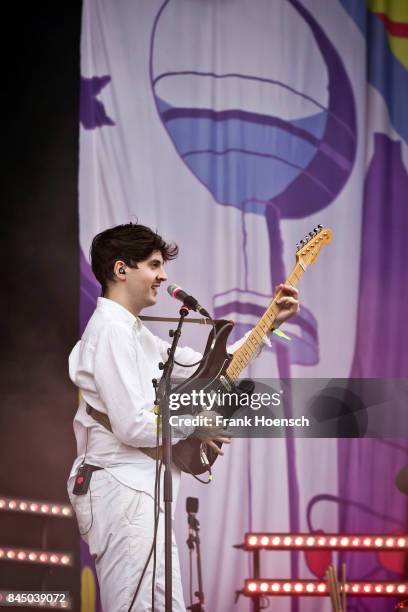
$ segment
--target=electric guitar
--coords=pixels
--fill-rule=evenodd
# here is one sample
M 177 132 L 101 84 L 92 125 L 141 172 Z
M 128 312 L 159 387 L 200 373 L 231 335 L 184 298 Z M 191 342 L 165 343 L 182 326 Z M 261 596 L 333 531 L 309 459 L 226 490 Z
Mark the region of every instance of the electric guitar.
M 227 340 L 234 325 L 233 321 L 219 320 L 215 322 L 215 328 L 216 334 L 214 343 L 214 330 L 210 333 L 204 355 L 210 353 L 192 376 L 172 390 L 172 393 L 191 393 L 195 390 L 198 394 L 200 389 L 204 389 L 206 393 L 231 392 L 241 373 L 257 353 L 259 348 L 262 344 L 264 336 L 272 330 L 280 307 L 275 303 L 282 295 L 280 291 L 277 296 L 272 300 L 268 308 L 242 344 L 233 355 L 227 353 Z M 179 441 L 172 449 L 173 462 L 183 471 L 192 474 L 201 474 L 207 471 L 208 464 L 212 466 L 218 455 L 211 448 L 206 447 L 203 455 L 203 444 L 201 440 L 192 436 L 188 439 Z M 321 248 L 332 240 L 332 231 L 319 225 L 312 232 L 297 244 L 296 263 L 285 284 L 296 286 L 309 265 L 315 263 Z M 237 408 L 231 406 L 215 405 L 213 409 L 225 418 L 230 418 Z M 191 407 L 182 407 L 172 411 L 172 415 L 193 414 L 195 410 Z M 195 413 L 201 412 L 203 407 L 196 408 Z

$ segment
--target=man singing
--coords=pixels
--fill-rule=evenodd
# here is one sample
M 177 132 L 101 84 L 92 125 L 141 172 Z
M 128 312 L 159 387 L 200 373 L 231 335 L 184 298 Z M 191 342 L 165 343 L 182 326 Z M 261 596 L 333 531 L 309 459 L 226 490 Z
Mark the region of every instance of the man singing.
M 143 309 L 156 304 L 160 284 L 167 279 L 163 264 L 177 256 L 178 246 L 166 243 L 159 235 L 143 225 L 129 223 L 111 228 L 97 235 L 92 242 L 91 251 L 92 269 L 102 288 L 102 295 L 80 341 L 76 344 L 69 357 L 70 378 L 80 390 L 80 404 L 74 420 L 78 456 L 73 465 L 68 483 L 68 492 L 77 517 L 80 532 L 95 560 L 103 612 L 128 612 L 139 582 L 139 590 L 131 611 L 146 612 L 151 609 L 153 560 L 145 567 L 152 547 L 155 515 L 154 506 L 156 463 L 143 449 L 155 447 L 157 438 L 152 379 L 160 379 L 159 363 L 166 361 L 169 344 L 152 334 L 138 318 Z M 157 557 L 154 602 L 156 610 L 164 611 L 164 512 L 160 509 L 156 542 Z M 280 324 L 299 310 L 298 291 L 291 286 L 281 285 L 276 288 L 284 293 L 278 301 L 279 311 L 276 324 Z M 212 427 L 201 427 L 184 432 L 186 437 L 192 434 L 200 438 L 218 454 L 224 454 L 215 442 L 230 443 L 222 429 Z M 173 612 L 185 612 L 177 551 L 173 535 Z M 187 365 L 200 361 L 201 354 L 185 346 L 176 350 L 176 361 Z M 195 370 L 175 365 L 173 375 L 177 378 L 189 378 Z M 180 478 L 179 469 L 173 466 L 173 494 L 176 501 Z M 242 339 L 229 348 L 230 354 L 240 346 Z M 179 435 L 171 441 L 175 444 L 181 439 Z

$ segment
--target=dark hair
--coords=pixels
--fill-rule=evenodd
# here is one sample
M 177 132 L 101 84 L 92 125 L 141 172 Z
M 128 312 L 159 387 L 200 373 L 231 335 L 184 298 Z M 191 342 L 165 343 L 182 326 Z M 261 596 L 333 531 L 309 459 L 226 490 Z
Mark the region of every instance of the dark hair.
M 102 296 L 106 291 L 108 281 L 115 281 L 113 269 L 116 261 L 122 260 L 130 267 L 137 267 L 137 263 L 145 260 L 156 250 L 160 251 L 164 261 L 172 260 L 178 255 L 178 247 L 175 243 L 167 244 L 158 233 L 145 226 L 138 224 L 129 223 L 110 228 L 96 235 L 92 242 L 90 250 L 91 265 L 94 274 L 102 287 Z

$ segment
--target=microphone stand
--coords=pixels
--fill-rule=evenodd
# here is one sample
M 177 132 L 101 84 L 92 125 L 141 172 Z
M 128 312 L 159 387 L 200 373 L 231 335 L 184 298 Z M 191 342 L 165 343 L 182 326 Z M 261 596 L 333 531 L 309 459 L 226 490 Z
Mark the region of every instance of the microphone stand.
M 164 499 L 165 521 L 165 612 L 172 612 L 172 503 L 173 499 L 172 486 L 172 474 L 171 470 L 172 454 L 170 415 L 169 404 L 168 399 L 171 392 L 171 377 L 174 366 L 175 352 L 181 333 L 181 329 L 185 318 L 189 313 L 188 307 L 182 306 L 179 312 L 180 317 L 176 331 L 170 329 L 169 334 L 172 339 L 171 347 L 168 351 L 168 358 L 166 363 L 158 365 L 163 371 L 163 375 L 159 382 L 158 389 L 159 413 L 161 417 L 162 433 L 163 462 L 164 466 Z
M 198 590 L 194 593 L 198 598 L 198 602 L 186 608 L 192 612 L 204 612 L 204 594 L 202 580 L 201 555 L 199 532 L 199 522 L 194 513 L 188 513 L 188 524 L 190 529 L 189 536 L 187 540 L 188 549 L 193 550 L 195 545 L 196 552 L 197 566 Z

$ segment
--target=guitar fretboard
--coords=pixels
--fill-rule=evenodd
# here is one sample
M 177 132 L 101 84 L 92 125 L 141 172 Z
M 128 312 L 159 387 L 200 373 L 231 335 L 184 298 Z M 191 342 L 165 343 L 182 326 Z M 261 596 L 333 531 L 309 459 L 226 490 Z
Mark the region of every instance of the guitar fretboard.
M 279 308 L 276 302 L 283 294 L 280 292 L 273 300 L 261 318 L 252 330 L 242 345 L 236 350 L 228 367 L 226 373 L 230 380 L 234 382 L 238 379 L 242 370 L 246 367 L 256 354 L 263 341 L 264 336 L 271 332 L 275 326 L 274 324 L 279 311 Z M 293 270 L 287 279 L 285 283 L 296 287 L 304 272 L 304 268 L 298 261 Z

